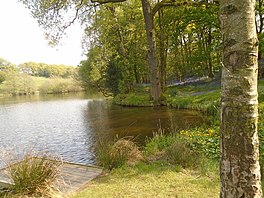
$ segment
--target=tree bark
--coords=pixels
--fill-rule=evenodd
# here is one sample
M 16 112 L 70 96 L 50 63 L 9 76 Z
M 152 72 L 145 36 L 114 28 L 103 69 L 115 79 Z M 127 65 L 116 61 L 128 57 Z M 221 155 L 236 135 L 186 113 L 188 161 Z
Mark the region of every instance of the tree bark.
M 159 30 L 160 32 L 158 37 L 159 41 L 159 56 L 160 60 L 159 63 L 160 77 L 161 89 L 163 93 L 165 91 L 166 83 L 166 76 L 167 58 L 167 47 L 168 41 L 167 36 L 164 30 L 165 30 L 163 22 L 164 18 L 163 14 L 164 15 L 162 10 L 160 10 L 158 11 L 159 23 Z
M 154 101 L 154 105 L 159 105 L 161 101 L 161 97 L 162 93 L 161 88 L 160 79 L 158 67 L 157 54 L 155 36 L 155 31 L 153 17 L 149 0 L 142 0 L 143 15 L 144 15 L 146 33 L 147 37 L 148 49 L 148 56 L 150 72 L 151 91 L 151 95 Z
M 258 43 L 255 24 L 255 0 L 220 0 L 220 15 L 223 43 L 223 54 L 222 58 L 223 62 L 222 75 L 221 115 L 221 139 L 220 143 L 221 151 L 221 163 L 220 167 L 221 175 L 221 187 L 220 198 L 262 198 L 259 159 L 259 146 L 257 130 L 258 108 L 257 77 L 257 67 Z
M 212 28 L 210 27 L 209 26 L 208 33 L 207 45 L 206 49 L 208 52 L 208 75 L 210 78 L 214 78 L 214 73 L 212 59 L 211 51 L 213 50 L 211 50 L 212 44 Z

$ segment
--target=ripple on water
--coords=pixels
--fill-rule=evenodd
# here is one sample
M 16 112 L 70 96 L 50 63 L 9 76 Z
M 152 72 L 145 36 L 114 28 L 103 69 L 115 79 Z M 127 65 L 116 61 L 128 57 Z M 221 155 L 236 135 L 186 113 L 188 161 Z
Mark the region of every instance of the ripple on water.
M 161 122 L 163 126 L 168 128 L 173 123 L 178 127 L 196 125 L 202 121 L 202 117 L 197 112 L 183 111 L 162 108 L 158 109 L 148 108 L 128 108 L 113 106 L 104 100 L 100 99 L 89 99 L 82 97 L 70 97 L 72 98 L 47 100 L 41 99 L 19 102 L 19 101 L 0 104 L 0 149 L 2 153 L 9 149 L 21 155 L 26 151 L 31 149 L 39 151 L 46 151 L 53 154 L 61 156 L 64 160 L 77 163 L 88 164 L 95 163 L 93 149 L 97 139 L 105 136 L 110 137 L 114 137 L 117 133 L 121 135 L 129 135 L 143 137 L 151 135 L 153 131 L 157 129 L 158 122 Z M 0 161 L 0 167 L 3 166 L 3 161 Z

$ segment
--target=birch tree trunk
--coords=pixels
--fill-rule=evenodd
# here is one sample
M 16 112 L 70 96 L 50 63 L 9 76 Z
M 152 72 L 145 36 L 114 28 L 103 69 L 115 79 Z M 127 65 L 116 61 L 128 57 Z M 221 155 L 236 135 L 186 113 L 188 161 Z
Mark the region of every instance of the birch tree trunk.
M 257 79 L 257 68 L 258 43 L 255 24 L 255 0 L 220 0 L 220 15 L 223 43 L 223 54 L 222 58 L 223 62 L 222 75 L 221 115 L 221 163 L 220 167 L 221 175 L 221 189 L 220 198 L 262 198 L 259 159 L 259 146 L 257 130 L 258 106 Z

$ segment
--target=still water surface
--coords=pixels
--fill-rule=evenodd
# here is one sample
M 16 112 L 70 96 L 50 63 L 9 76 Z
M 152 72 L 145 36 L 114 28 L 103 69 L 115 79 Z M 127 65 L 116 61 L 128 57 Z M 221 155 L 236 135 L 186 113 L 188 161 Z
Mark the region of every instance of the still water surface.
M 117 133 L 119 137 L 124 136 L 134 136 L 139 142 L 143 143 L 146 136 L 150 136 L 161 126 L 165 131 L 171 128 L 175 128 L 180 129 L 198 125 L 203 122 L 203 117 L 198 113 L 193 111 L 169 109 L 165 108 L 134 108 L 115 106 L 103 98 L 86 96 L 82 94 L 77 95 L 55 96 L 41 96 L 21 97 L 9 99 L 0 99 L 0 151 L 11 150 L 19 154 L 30 149 L 41 151 L 46 151 L 61 156 L 64 160 L 77 163 L 88 164 L 95 163 L 94 151 L 94 147 L 98 138 L 114 138 Z M 0 161 L 0 168 L 4 163 Z

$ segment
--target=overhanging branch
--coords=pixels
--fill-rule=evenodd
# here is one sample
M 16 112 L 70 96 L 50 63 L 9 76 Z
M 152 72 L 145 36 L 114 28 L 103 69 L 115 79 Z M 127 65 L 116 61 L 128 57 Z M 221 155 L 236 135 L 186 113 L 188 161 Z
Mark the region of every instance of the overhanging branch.
M 212 0 L 206 1 L 202 0 L 194 1 L 195 0 L 181 2 L 177 2 L 177 0 L 162 0 L 162 1 L 158 3 L 153 7 L 152 12 L 153 17 L 161 8 L 168 7 L 177 6 L 177 7 L 186 5 L 199 6 L 209 4 L 219 4 L 218 0 Z
M 124 2 L 127 0 L 91 0 L 92 3 L 97 3 L 101 4 L 112 3 Z
M 66 25 L 63 26 L 64 29 L 66 29 L 72 25 L 76 20 L 78 18 L 79 12 L 82 7 L 84 3 L 84 0 L 80 0 L 82 1 L 79 3 L 80 4 L 76 6 L 76 10 L 74 18 Z
M 176 0 L 168 0 L 170 1 L 166 0 L 164 0 L 160 2 L 155 5 L 152 10 L 152 15 L 154 16 L 161 8 L 166 7 L 177 6 L 181 3 L 177 3 Z M 187 3 L 185 2 L 184 2 L 185 4 Z M 182 2 L 181 4 L 183 4 Z

